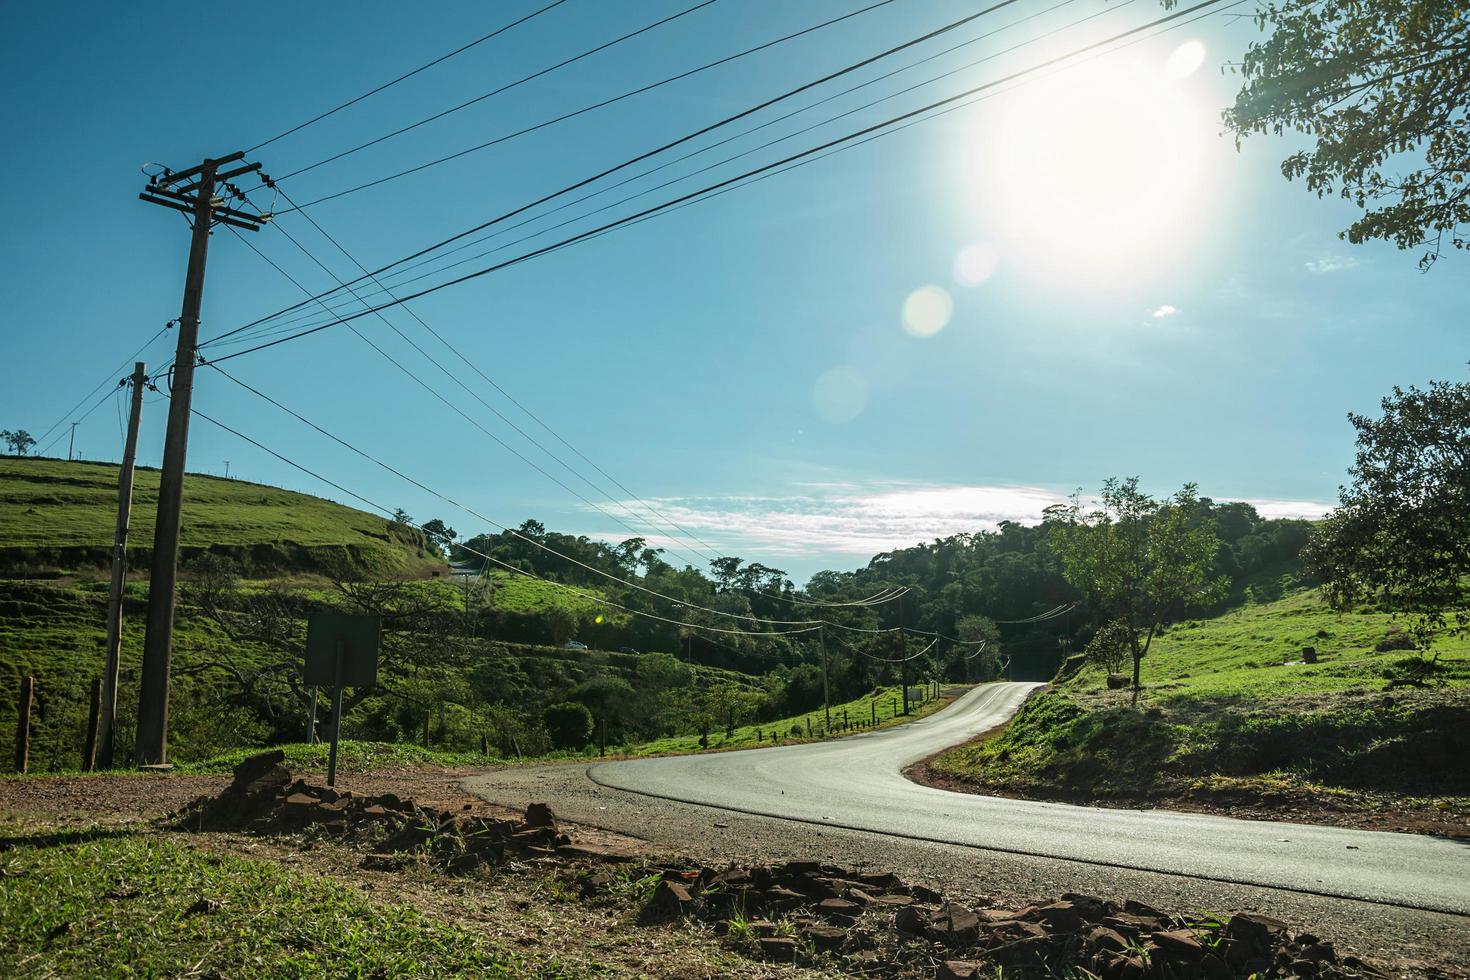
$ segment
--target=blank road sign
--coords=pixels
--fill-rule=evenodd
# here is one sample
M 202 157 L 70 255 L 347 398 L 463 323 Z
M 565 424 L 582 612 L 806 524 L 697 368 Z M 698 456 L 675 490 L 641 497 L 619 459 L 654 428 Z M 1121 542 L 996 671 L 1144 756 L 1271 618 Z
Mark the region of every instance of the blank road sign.
M 330 687 L 336 683 L 336 661 L 339 645 L 342 653 L 342 667 L 341 682 L 343 686 L 362 687 L 376 687 L 376 674 L 381 631 L 380 616 L 356 615 L 332 611 L 311 612 L 308 623 L 304 677 L 305 684 Z

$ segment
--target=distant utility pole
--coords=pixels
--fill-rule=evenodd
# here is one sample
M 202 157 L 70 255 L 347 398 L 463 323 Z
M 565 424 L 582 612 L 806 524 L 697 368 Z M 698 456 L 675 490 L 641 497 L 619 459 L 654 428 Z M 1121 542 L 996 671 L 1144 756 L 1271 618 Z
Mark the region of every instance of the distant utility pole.
M 71 427 L 70 432 L 68 454 L 68 461 L 73 461 L 74 450 L 75 430 L 78 424 L 77 420 L 70 423 Z
M 824 707 L 826 719 L 826 725 L 829 731 L 831 727 L 829 672 L 828 660 L 825 642 L 825 625 L 819 628 L 819 635 L 821 650 L 823 677 Z
M 136 448 L 140 422 L 143 393 L 147 380 L 145 362 L 136 362 L 132 377 L 123 381 L 131 386 L 131 406 L 119 481 L 118 509 L 111 563 L 111 576 L 107 617 L 107 636 L 106 659 L 102 683 L 97 764 L 102 769 L 111 769 L 114 762 L 115 727 L 122 629 L 122 597 L 126 564 L 126 545 L 130 527 L 130 513 Z
M 224 461 L 225 471 L 224 475 L 227 480 L 229 477 L 229 469 L 230 463 L 229 459 Z
M 910 712 L 908 680 L 909 676 L 909 668 L 907 654 L 906 634 L 904 626 L 903 598 L 901 594 L 898 600 L 900 648 L 901 670 L 901 680 L 903 704 L 903 715 L 907 716 Z
M 220 173 L 220 167 L 242 160 L 243 151 L 218 159 L 205 159 L 201 164 L 175 174 L 167 170 L 151 177 L 139 199 L 185 213 L 192 218 L 192 233 L 172 377 L 168 422 L 162 463 L 149 588 L 149 602 L 137 724 L 135 762 L 141 765 L 166 763 L 171 650 L 184 474 L 207 251 L 212 224 L 219 223 L 256 232 L 267 218 L 228 208 L 216 193 L 217 187 L 236 177 L 259 170 L 260 164 L 243 164 Z

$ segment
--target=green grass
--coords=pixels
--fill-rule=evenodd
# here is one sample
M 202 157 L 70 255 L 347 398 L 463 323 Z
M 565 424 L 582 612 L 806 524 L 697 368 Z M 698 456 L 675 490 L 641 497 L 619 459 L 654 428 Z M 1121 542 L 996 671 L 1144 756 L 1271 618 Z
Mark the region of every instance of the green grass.
M 1332 610 L 1314 590 L 1303 590 L 1274 602 L 1248 605 L 1213 619 L 1180 622 L 1155 639 L 1142 665 L 1142 680 L 1152 704 L 1183 700 L 1256 699 L 1382 689 L 1387 671 L 1409 654 L 1403 651 L 1378 652 L 1373 647 L 1405 622 L 1377 610 L 1346 612 Z M 1470 636 L 1440 639 L 1436 647 L 1444 666 L 1443 679 L 1452 687 L 1470 686 Z M 1091 666 L 1060 686 L 1067 691 L 1097 691 L 1106 687 L 1103 670 Z M 1302 664 L 1302 647 L 1315 647 L 1318 663 Z
M 1442 638 L 1437 644 L 1441 668 L 1429 688 L 1387 690 L 1407 651 L 1374 649 L 1403 623 L 1380 610 L 1335 611 L 1313 591 L 1301 591 L 1271 602 L 1251 604 L 1213 619 L 1176 624 L 1155 640 L 1142 665 L 1144 693 L 1135 707 L 1129 691 L 1107 691 L 1105 671 L 1093 665 L 1029 701 L 1003 731 L 946 753 L 931 763 L 935 771 L 1005 792 L 1061 798 L 1144 799 L 1173 795 L 1204 786 L 1310 789 L 1365 801 L 1374 794 L 1449 801 L 1463 809 L 1470 787 L 1470 638 Z M 1315 647 L 1318 663 L 1301 663 L 1305 646 Z
M 386 565 L 404 573 L 424 573 L 443 564 L 425 549 L 417 532 L 391 526 L 384 518 L 310 495 L 243 481 L 193 474 L 186 477 L 181 544 L 184 549 L 225 548 L 248 567 L 274 572 L 295 570 L 312 563 L 315 551 Z M 72 568 L 106 565 L 116 519 L 118 466 L 111 464 L 0 456 L 0 558 L 9 568 Z M 138 550 L 151 547 L 159 478 L 158 470 L 139 468 L 135 476 L 130 544 Z
M 941 699 L 914 705 L 909 716 L 902 716 L 901 686 L 883 687 L 860 698 L 832 707 L 831 715 L 834 728 L 824 735 L 825 712 L 821 709 L 778 720 L 738 727 L 727 738 L 723 727 L 712 730 L 709 736 L 709 751 L 772 746 L 773 733 L 779 733 L 780 743 L 813 741 L 850 734 L 841 728 L 845 711 L 849 722 L 871 722 L 875 716 L 877 729 L 925 717 L 949 703 Z M 697 734 L 676 736 L 617 749 L 620 755 L 637 756 L 702 752 Z M 806 735 L 808 721 L 813 735 Z
M 20 978 L 51 976 L 422 977 L 469 975 L 493 977 L 560 976 L 562 970 L 534 968 L 492 944 L 482 935 L 436 921 L 403 904 L 369 902 L 348 889 L 318 877 L 293 873 L 271 863 L 203 852 L 168 837 L 111 832 L 61 831 L 24 836 L 12 832 L 0 837 L 0 975 Z

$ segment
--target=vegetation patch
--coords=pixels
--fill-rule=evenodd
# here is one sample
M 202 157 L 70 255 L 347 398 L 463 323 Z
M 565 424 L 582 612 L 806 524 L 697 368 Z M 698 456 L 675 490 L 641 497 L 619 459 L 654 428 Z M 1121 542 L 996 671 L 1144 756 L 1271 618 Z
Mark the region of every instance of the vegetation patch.
M 482 935 L 435 921 L 404 905 L 368 902 L 346 887 L 286 870 L 274 863 L 204 852 L 159 834 L 74 832 L 0 835 L 0 973 L 10 976 L 154 976 L 311 977 L 552 976 L 491 945 Z

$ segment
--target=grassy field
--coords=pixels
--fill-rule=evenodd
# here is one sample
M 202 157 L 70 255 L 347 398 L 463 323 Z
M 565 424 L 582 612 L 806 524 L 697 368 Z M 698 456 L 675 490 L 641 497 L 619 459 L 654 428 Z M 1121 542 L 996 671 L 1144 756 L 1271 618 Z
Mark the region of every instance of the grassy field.
M 314 550 L 382 563 L 402 573 L 426 573 L 443 563 L 425 549 L 417 532 L 392 526 L 383 518 L 314 496 L 268 486 L 195 474 L 185 480 L 182 546 L 185 550 L 209 548 L 227 551 L 247 566 L 274 573 L 309 565 Z M 113 537 L 116 515 L 118 466 L 111 464 L 0 456 L 0 561 L 10 568 L 59 568 L 64 570 L 105 565 Z M 151 546 L 159 477 L 157 469 L 136 470 L 130 543 L 141 552 Z
M 1223 788 L 1297 789 L 1335 794 L 1344 805 L 1368 805 L 1387 796 L 1440 801 L 1459 810 L 1470 804 L 1470 639 L 1440 640 L 1440 671 L 1426 688 L 1389 687 L 1408 651 L 1376 648 L 1395 637 L 1402 623 L 1382 611 L 1333 611 L 1312 591 L 1302 591 L 1273 602 L 1249 605 L 1214 619 L 1179 623 L 1157 638 L 1142 665 L 1143 695 L 1135 708 L 1129 691 L 1108 691 L 1101 667 L 1089 667 L 1029 701 L 1003 732 L 948 752 L 931 763 L 935 773 L 1003 792 L 1067 799 L 1145 800 Z M 1302 649 L 1313 646 L 1319 662 L 1302 663 Z
M 821 708 L 804 714 L 767 722 L 736 727 L 728 738 L 722 728 L 710 731 L 708 749 L 712 751 L 772 745 L 773 735 L 779 735 L 780 743 L 813 741 L 848 734 L 842 727 L 845 718 L 855 726 L 861 721 L 873 728 L 881 728 L 923 717 L 945 706 L 948 702 L 943 699 L 932 699 L 913 705 L 909 716 L 902 716 L 901 687 L 896 685 L 877 689 L 869 695 L 831 707 L 833 730 L 824 733 L 825 713 Z M 691 753 L 701 751 L 698 735 L 684 735 L 619 748 L 617 752 L 630 756 Z
M 274 863 L 203 852 L 165 837 L 124 832 L 57 831 L 33 835 L 0 834 L 0 976 L 36 976 L 429 977 L 456 975 L 498 977 L 561 976 L 562 971 L 533 968 L 476 932 L 430 919 L 407 905 L 369 902 L 339 884 L 289 871 Z

